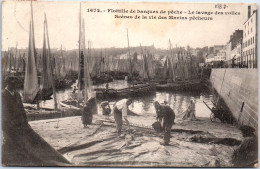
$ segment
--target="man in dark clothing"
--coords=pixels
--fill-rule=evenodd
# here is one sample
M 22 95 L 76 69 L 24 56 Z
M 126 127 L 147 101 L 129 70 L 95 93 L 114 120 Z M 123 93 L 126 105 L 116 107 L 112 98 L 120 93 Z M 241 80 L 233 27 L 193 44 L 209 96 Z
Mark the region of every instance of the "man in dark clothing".
M 93 115 L 93 114 L 97 114 L 95 113 L 96 101 L 94 97 L 93 97 L 89 99 L 86 103 L 82 111 L 82 119 L 81 117 L 83 126 L 85 129 L 89 123 L 90 124 L 92 123 Z
M 3 133 L 2 150 L 2 164 L 8 166 L 50 166 L 67 165 L 69 162 L 36 133 L 34 131 L 28 123 L 25 110 L 24 109 L 20 95 L 16 90 L 17 79 L 14 77 L 10 77 L 6 80 L 7 86 L 2 92 L 2 129 Z
M 157 117 L 155 118 L 161 122 L 163 121 L 163 127 L 164 135 L 163 139 L 165 141 L 161 144 L 165 145 L 169 145 L 171 134 L 170 136 L 172 126 L 174 123 L 175 118 L 175 114 L 173 110 L 167 105 L 160 105 L 159 102 L 155 101 L 154 104 L 154 108 L 155 106 Z

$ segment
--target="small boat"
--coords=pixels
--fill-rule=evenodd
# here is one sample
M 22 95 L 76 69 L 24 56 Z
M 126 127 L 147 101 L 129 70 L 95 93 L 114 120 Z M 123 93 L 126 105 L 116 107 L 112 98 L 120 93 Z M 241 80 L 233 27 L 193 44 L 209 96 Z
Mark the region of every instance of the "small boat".
M 73 104 L 76 105 L 76 103 L 72 103 L 68 101 L 64 101 L 60 103 L 60 108 L 56 110 L 55 110 L 52 108 L 42 107 L 39 109 L 36 108 L 36 105 L 28 104 L 25 103 L 23 104 L 26 111 L 26 113 L 28 121 L 39 120 L 48 119 L 52 119 L 65 117 L 74 116 L 79 116 L 81 115 L 81 111 L 80 108 L 73 106 Z
M 55 87 L 57 90 L 62 89 L 70 88 L 74 82 L 73 80 L 65 78 L 66 79 L 56 79 L 55 82 Z
M 108 83 L 113 81 L 113 78 L 109 75 L 104 75 L 100 76 L 95 76 L 91 78 L 93 85 L 104 84 L 104 83 Z
M 41 100 L 49 100 L 53 97 L 51 97 L 53 94 L 53 90 L 51 89 L 44 89 L 43 87 L 43 89 L 39 91 L 40 96 Z
M 126 88 L 120 89 L 113 89 L 97 88 L 95 89 L 97 98 L 103 100 L 101 99 L 105 99 L 112 98 L 110 99 L 117 98 L 121 98 L 134 97 L 141 96 L 149 94 L 153 94 L 155 91 L 155 85 L 151 84 L 140 84 L 133 87 Z

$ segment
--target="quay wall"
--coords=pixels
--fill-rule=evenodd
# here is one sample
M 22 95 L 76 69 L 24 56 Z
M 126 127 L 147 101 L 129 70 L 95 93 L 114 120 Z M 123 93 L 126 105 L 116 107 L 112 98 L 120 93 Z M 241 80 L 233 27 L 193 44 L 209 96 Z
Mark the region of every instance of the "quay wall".
M 258 127 L 258 69 L 241 69 L 231 68 L 229 69 L 213 69 L 210 76 L 210 80 L 212 87 L 216 90 L 219 95 L 224 101 L 235 118 L 240 125 L 247 125 L 255 128 L 256 130 Z

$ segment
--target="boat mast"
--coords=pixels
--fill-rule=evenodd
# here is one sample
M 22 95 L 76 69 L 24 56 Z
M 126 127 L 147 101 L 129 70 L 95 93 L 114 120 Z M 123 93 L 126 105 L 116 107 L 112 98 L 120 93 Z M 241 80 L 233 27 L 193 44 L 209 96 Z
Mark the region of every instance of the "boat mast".
M 49 43 L 48 28 L 46 14 L 45 15 L 45 22 L 47 38 L 48 50 L 47 60 L 50 66 L 50 71 L 51 71 L 50 75 L 51 74 L 50 78 L 52 85 L 53 90 L 54 106 L 55 111 L 57 111 L 57 103 L 56 92 L 54 78 L 52 64 L 50 60 L 51 58 L 50 43 Z
M 127 31 L 127 36 L 128 46 L 128 50 L 130 65 L 130 73 L 131 81 L 133 82 L 133 77 L 132 66 L 132 62 L 130 52 L 129 38 L 128 33 L 128 28 Z M 133 84 L 133 88 L 134 87 L 134 83 L 131 84 Z
M 78 91 L 77 96 L 78 102 L 78 106 L 79 108 L 80 94 L 80 90 L 81 86 L 80 81 L 81 81 L 80 77 L 82 76 L 80 76 L 81 70 L 81 65 L 80 67 L 81 63 L 80 65 L 81 57 L 80 45 L 81 43 L 81 2 L 80 4 L 79 19 L 79 52 L 78 50 L 79 54 L 78 69 Z
M 168 67 L 170 67 L 170 71 L 171 81 L 175 82 L 175 75 L 173 66 L 173 62 L 172 49 L 172 45 L 170 39 L 169 40 L 169 60 L 168 61 L 170 66 Z
M 84 52 L 84 91 L 85 89 L 84 98 L 85 104 L 87 103 L 88 97 L 88 81 L 87 77 L 88 79 L 87 75 L 88 71 L 86 70 L 88 69 L 87 62 L 87 56 L 86 51 L 85 47 L 86 49 L 85 42 L 85 23 L 83 18 L 83 43 L 82 41 L 83 45 L 84 49 L 83 48 Z
M 150 85 L 150 76 L 147 63 L 148 63 L 146 55 L 146 51 L 144 55 L 143 50 L 141 44 L 140 42 L 140 44 L 141 52 L 143 57 L 144 67 L 144 72 L 145 70 L 147 75 L 148 79 Z

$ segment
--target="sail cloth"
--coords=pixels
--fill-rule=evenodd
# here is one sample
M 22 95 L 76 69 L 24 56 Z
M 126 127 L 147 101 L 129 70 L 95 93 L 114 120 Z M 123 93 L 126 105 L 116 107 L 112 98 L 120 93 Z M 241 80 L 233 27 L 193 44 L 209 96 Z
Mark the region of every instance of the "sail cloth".
M 94 92 L 92 88 L 92 84 L 90 74 L 90 68 L 88 62 L 86 49 L 85 42 L 85 26 L 84 19 L 81 18 L 81 7 L 80 5 L 79 26 L 79 62 L 78 87 L 79 88 L 78 93 L 78 100 L 80 100 L 80 91 L 84 89 L 84 97 L 85 103 L 89 98 L 94 97 L 95 97 Z
M 89 60 L 88 57 L 86 50 L 85 41 L 85 23 L 83 18 L 82 33 L 82 39 L 81 43 L 83 51 L 85 57 L 84 58 L 84 83 L 85 95 L 84 93 L 85 99 L 84 97 L 85 101 L 86 101 L 92 97 L 95 97 L 93 88 L 92 87 L 92 83 L 90 75 L 90 67 L 88 61 Z M 91 51 L 87 52 L 90 53 L 90 52 Z
M 50 61 L 50 53 L 48 51 L 46 44 L 46 28 L 45 30 L 46 26 L 46 21 L 44 21 L 44 37 L 43 46 L 42 63 L 42 68 L 43 66 L 42 73 L 42 88 L 45 90 L 50 90 L 52 87 L 51 77 L 52 73 L 51 75 L 50 64 L 51 64 Z
M 60 71 L 59 75 L 60 73 L 60 78 L 63 79 L 65 78 L 67 74 L 65 64 L 66 64 L 65 59 L 63 55 L 62 46 L 61 48 L 61 58 L 60 62 L 61 66 Z
M 26 70 L 24 84 L 24 98 L 23 96 L 24 101 L 29 103 L 33 102 L 39 90 L 37 75 L 35 60 L 35 54 L 36 56 L 35 48 L 34 33 L 34 29 L 33 18 L 31 14 L 30 28 L 29 31 L 29 42 L 28 55 L 26 63 Z
M 19 67 L 18 72 L 25 72 L 25 52 L 23 56 L 20 56 L 20 63 Z

